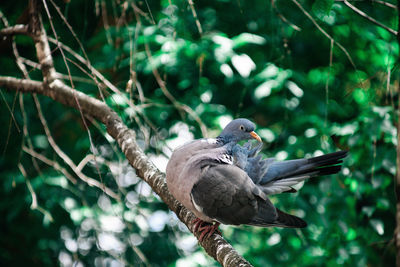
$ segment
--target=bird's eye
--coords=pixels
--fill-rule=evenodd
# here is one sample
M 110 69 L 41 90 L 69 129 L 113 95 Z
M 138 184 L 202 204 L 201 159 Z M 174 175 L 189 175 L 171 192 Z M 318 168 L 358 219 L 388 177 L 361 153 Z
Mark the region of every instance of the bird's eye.
M 239 129 L 243 131 L 245 130 L 244 126 L 242 125 L 240 125 Z

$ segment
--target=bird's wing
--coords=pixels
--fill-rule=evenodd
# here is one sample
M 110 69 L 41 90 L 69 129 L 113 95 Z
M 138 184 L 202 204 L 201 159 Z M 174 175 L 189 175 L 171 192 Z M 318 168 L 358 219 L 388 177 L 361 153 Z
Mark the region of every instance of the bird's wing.
M 190 194 L 194 184 L 199 180 L 203 168 L 211 164 L 215 164 L 232 165 L 232 156 L 227 151 L 227 146 L 210 142 L 204 142 L 204 140 L 196 140 L 174 151 L 174 152 L 167 166 L 166 173 L 166 178 L 168 189 L 175 198 L 187 208 L 195 212 L 196 216 L 206 221 L 210 221 L 210 218 L 204 217 L 202 213 L 196 211 L 190 198 Z
M 264 227 L 272 226 L 283 227 L 301 228 L 307 225 L 303 220 L 295 216 L 288 214 L 276 209 L 264 193 L 260 190 L 259 186 L 255 185 L 244 171 L 235 166 L 229 165 L 210 165 L 205 167 L 198 181 L 193 187 L 191 193 L 191 199 L 195 208 L 209 217 L 221 223 L 234 225 L 245 224 Z
M 221 223 L 237 225 L 242 224 L 247 224 L 251 223 L 253 218 L 256 217 L 260 208 L 260 203 L 265 202 L 269 204 L 269 208 L 264 210 L 268 220 L 272 223 L 277 219 L 277 213 L 275 208 L 266 197 L 254 184 L 244 171 L 237 167 L 232 165 L 223 165 L 217 164 L 205 167 L 202 172 L 198 181 L 194 185 L 191 192 L 192 201 L 197 210 L 203 213 L 207 216 Z

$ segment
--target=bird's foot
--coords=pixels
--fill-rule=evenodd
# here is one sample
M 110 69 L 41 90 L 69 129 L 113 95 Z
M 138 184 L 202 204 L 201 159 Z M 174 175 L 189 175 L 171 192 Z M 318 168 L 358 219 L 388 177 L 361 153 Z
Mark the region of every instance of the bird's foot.
M 199 239 L 199 241 L 202 241 L 204 238 L 205 237 L 209 238 L 214 232 L 216 232 L 221 235 L 221 233 L 219 229 L 218 228 L 220 224 L 221 223 L 216 222 L 213 224 L 211 224 L 202 220 L 198 218 L 197 218 L 193 221 L 194 225 L 194 232 L 201 232 Z

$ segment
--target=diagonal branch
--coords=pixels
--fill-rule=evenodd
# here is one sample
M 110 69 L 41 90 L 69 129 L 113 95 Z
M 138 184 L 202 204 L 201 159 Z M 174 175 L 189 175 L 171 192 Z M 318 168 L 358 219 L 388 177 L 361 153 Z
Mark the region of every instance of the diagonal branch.
M 355 64 L 347 50 L 338 42 L 321 27 L 317 22 L 311 15 L 310 13 L 306 11 L 302 5 L 296 0 L 292 0 L 293 3 L 303 12 L 305 16 L 307 16 L 310 20 L 315 26 L 319 31 L 340 48 L 347 57 L 349 61 L 355 69 L 357 69 Z
M 28 177 L 25 169 L 21 163 L 18 163 L 18 167 L 23 176 L 24 176 L 26 184 L 28 189 L 31 194 L 32 201 L 31 208 L 33 210 L 37 210 L 43 214 L 45 216 L 52 222 L 55 220 L 53 218 L 49 211 L 46 210 L 39 205 L 38 204 L 36 192 L 34 190 Z
M 396 5 L 385 1 L 379 0 L 367 0 L 370 2 L 376 3 L 393 9 L 397 9 L 397 6 Z M 354 2 L 362 2 L 362 1 L 366 2 L 368 1 L 360 0 L 351 0 Z M 343 2 L 348 0 L 335 0 L 335 2 Z
M 301 31 L 302 29 L 288 20 L 278 9 L 277 4 L 276 6 L 275 0 L 271 0 L 271 5 L 274 10 L 279 18 L 285 23 L 287 24 L 295 30 L 297 31 Z
M 0 30 L 0 36 L 12 35 L 21 34 L 27 35 L 28 33 L 28 26 L 26 25 L 18 24 L 13 26 L 4 28 Z
M 120 200 L 120 196 L 107 187 L 102 183 L 93 178 L 89 177 L 82 172 L 75 164 L 69 156 L 65 154 L 57 144 L 53 138 L 49 129 L 45 118 L 44 117 L 39 100 L 35 94 L 33 94 L 34 101 L 38 112 L 39 118 L 41 122 L 43 127 L 49 143 L 58 156 L 68 165 L 79 178 L 90 186 L 94 186 L 102 190 L 104 193 L 117 200 Z
M 367 14 L 356 7 L 354 6 L 346 0 L 345 0 L 342 2 L 356 13 L 369 21 L 375 24 L 384 29 L 390 33 L 396 36 L 397 36 L 397 31 L 385 25 L 371 17 L 367 15 Z
M 186 209 L 177 201 L 173 197 L 169 192 L 165 180 L 165 175 L 159 171 L 147 157 L 135 141 L 136 137 L 135 132 L 126 126 L 116 112 L 111 109 L 104 103 L 79 91 L 77 91 L 56 79 L 47 86 L 40 82 L 36 81 L 0 76 L 0 87 L 12 90 L 27 93 L 38 93 L 49 97 L 56 101 L 68 106 L 78 109 L 78 105 L 75 98 L 79 100 L 80 107 L 85 115 L 93 117 L 106 125 L 107 132 L 115 139 L 131 165 L 137 171 L 137 175 L 151 186 L 154 192 L 158 194 L 164 203 L 168 205 L 169 209 L 176 213 L 179 219 L 193 232 L 193 221 L 195 218 L 194 214 Z M 240 256 L 234 248 L 224 239 L 219 235 L 214 234 L 212 237 L 199 242 L 206 252 L 223 266 L 251 266 L 250 263 Z M 194 235 L 199 238 L 197 231 Z
M 136 174 L 151 186 L 151 187 L 177 216 L 192 232 L 194 227 L 193 221 L 196 217 L 173 198 L 169 192 L 165 180 L 165 175 L 157 169 L 140 148 L 136 142 L 136 133 L 127 127 L 115 111 L 110 108 L 103 102 L 74 89 L 73 87 L 68 86 L 57 78 L 57 72 L 55 70 L 46 32 L 43 27 L 40 14 L 40 8 L 38 0 L 31 0 L 29 4 L 30 22 L 28 26 L 28 31 L 33 39 L 35 44 L 36 52 L 43 76 L 43 82 L 35 81 L 28 79 L 19 79 L 12 77 L 0 76 L 0 88 L 16 91 L 23 93 L 37 93 L 50 97 L 55 101 L 78 110 L 83 115 L 94 118 L 102 123 L 106 126 L 107 131 L 116 141 L 132 167 L 136 169 Z M 200 242 L 206 252 L 216 260 L 223 266 L 252 266 L 248 262 L 237 253 L 232 246 L 219 235 L 215 234 L 211 237 Z M 51 162 L 39 154 L 24 146 L 24 151 L 41 160 L 50 164 L 54 164 L 53 168 L 58 168 L 63 171 L 62 167 L 57 165 L 57 162 Z M 195 236 L 199 239 L 199 233 L 195 232 Z M 56 39 L 57 47 L 60 48 L 60 44 Z
M 197 15 L 197 13 L 194 6 L 193 0 L 188 0 L 188 2 L 190 6 L 192 13 L 194 20 L 195 18 L 196 25 L 198 29 L 199 34 L 202 35 L 203 33 L 202 27 L 199 19 Z
M 33 40 L 35 44 L 36 54 L 42 71 L 43 79 L 45 83 L 49 83 L 56 78 L 56 73 L 53 60 L 51 52 L 47 37 L 47 34 L 44 28 L 41 17 L 38 10 L 40 10 L 39 6 L 37 1 L 29 1 L 29 9 L 30 21 L 28 26 L 28 30 L 31 34 Z
M 77 182 L 77 180 L 63 167 L 57 162 L 49 159 L 39 153 L 35 152 L 34 150 L 29 148 L 23 145 L 22 150 L 25 152 L 35 158 L 52 167 L 56 170 L 62 173 L 71 183 L 76 184 Z
M 153 65 L 152 69 L 153 75 L 155 78 L 163 93 L 173 104 L 178 110 L 182 110 L 194 118 L 194 119 L 198 124 L 202 133 L 203 136 L 206 137 L 208 136 L 207 129 L 205 125 L 200 118 L 192 108 L 185 104 L 180 103 L 182 102 L 177 101 L 175 97 L 170 93 L 166 86 L 166 84 L 161 77 L 161 76 L 157 69 L 152 62 L 153 62 L 153 60 L 150 49 L 148 43 L 145 43 L 145 50 L 148 58 L 151 65 Z

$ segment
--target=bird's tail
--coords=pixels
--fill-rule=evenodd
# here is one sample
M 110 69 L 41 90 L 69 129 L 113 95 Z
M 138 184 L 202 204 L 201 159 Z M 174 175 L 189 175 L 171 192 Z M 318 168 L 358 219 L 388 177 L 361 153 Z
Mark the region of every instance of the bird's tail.
M 303 228 L 307 226 L 307 224 L 305 221 L 298 217 L 284 212 L 276 208 L 276 209 L 278 216 L 276 220 L 272 222 L 270 222 L 263 220 L 261 216 L 259 217 L 254 218 L 252 222 L 248 225 L 263 227 L 269 227 L 273 226 L 274 227 L 295 228 Z
M 324 155 L 307 159 L 290 160 L 281 162 L 275 162 L 270 165 L 267 172 L 261 180 L 259 184 L 265 184 L 275 180 L 279 180 L 289 178 L 304 176 L 312 176 L 327 175 L 336 173 L 340 171 L 341 167 L 342 159 L 347 156 L 348 151 L 340 151 L 331 153 Z

